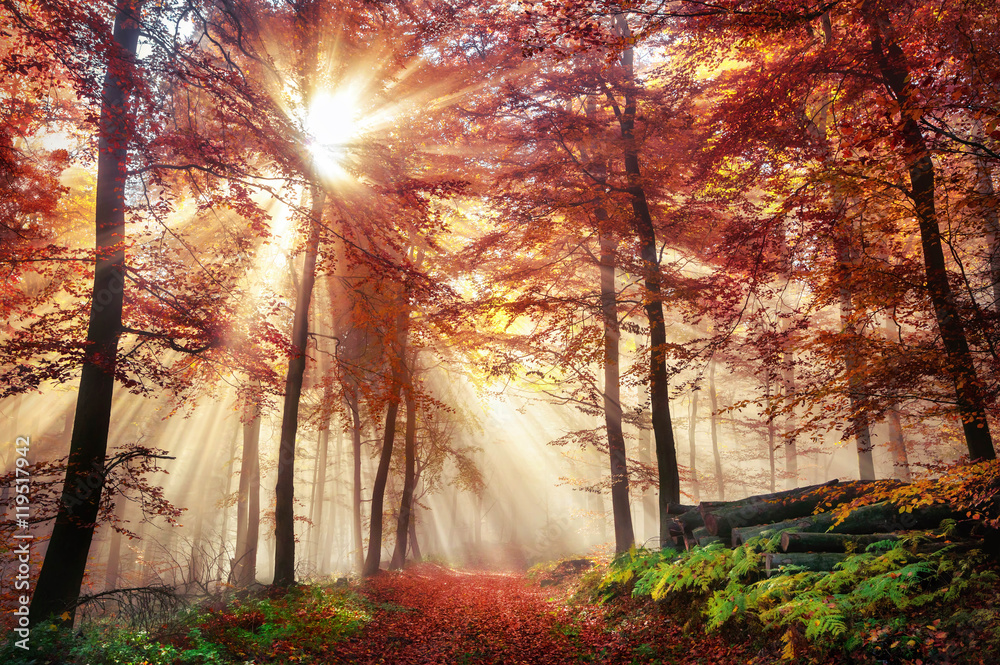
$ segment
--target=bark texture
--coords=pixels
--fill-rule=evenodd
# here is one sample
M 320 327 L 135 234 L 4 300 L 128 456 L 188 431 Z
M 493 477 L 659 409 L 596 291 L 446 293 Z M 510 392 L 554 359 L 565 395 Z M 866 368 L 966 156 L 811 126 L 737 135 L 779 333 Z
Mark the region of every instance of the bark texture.
M 325 198 L 325 191 L 314 184 L 311 188 L 311 217 L 309 221 L 309 236 L 302 273 L 296 298 L 291 340 L 291 354 L 286 375 L 285 391 L 279 447 L 275 496 L 275 555 L 273 584 L 277 586 L 288 586 L 294 583 L 295 549 L 294 526 L 294 473 L 295 447 L 298 424 L 298 411 L 307 359 L 308 327 L 309 310 L 315 279 L 315 272 L 319 249 L 319 230 Z
M 140 2 L 119 3 L 113 27 L 114 51 L 108 62 L 103 88 L 100 114 L 95 216 L 96 258 L 87 340 L 66 473 L 55 523 L 30 606 L 30 614 L 36 622 L 55 615 L 63 625 L 72 625 L 93 536 L 104 482 L 104 469 L 111 415 L 119 339 L 121 334 L 124 284 L 125 194 L 127 152 L 133 133 L 127 103 L 139 35 Z
M 909 67 L 884 4 L 875 0 L 866 0 L 862 8 L 867 22 L 876 73 L 901 110 L 901 133 L 903 157 L 907 166 L 911 186 L 910 195 L 914 202 L 920 231 L 927 287 L 947 358 L 947 369 L 955 384 L 957 403 L 970 456 L 972 460 L 992 459 L 996 456 L 986 415 L 981 388 L 965 331 L 948 278 L 935 202 L 936 186 L 933 160 L 925 139 L 914 116 L 919 110 Z

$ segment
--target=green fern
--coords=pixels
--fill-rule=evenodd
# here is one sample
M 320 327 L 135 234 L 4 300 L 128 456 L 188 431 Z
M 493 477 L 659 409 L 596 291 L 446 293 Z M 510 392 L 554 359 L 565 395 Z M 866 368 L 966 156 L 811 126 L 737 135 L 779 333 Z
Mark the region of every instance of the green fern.
M 651 595 L 654 600 L 660 600 L 670 593 L 690 589 L 706 593 L 719 584 L 727 580 L 733 556 L 732 551 L 720 543 L 713 543 L 704 547 L 696 547 L 682 554 L 677 562 L 662 568 L 662 575 L 653 588 Z
M 906 566 L 898 570 L 881 574 L 865 580 L 858 585 L 852 594 L 856 606 L 863 611 L 872 611 L 887 601 L 900 609 L 907 607 L 909 598 L 920 589 L 922 576 L 927 576 L 933 571 L 932 566 L 927 562 L 918 562 Z
M 881 540 L 870 544 L 865 549 L 865 553 L 883 553 L 896 548 L 900 547 L 900 540 Z
M 732 561 L 732 568 L 729 573 L 729 577 L 733 580 L 742 579 L 750 576 L 759 573 L 764 562 L 764 558 L 754 547 L 744 545 L 733 550 Z
M 615 557 L 609 566 L 607 571 L 596 588 L 596 593 L 603 602 L 609 600 L 618 594 L 621 590 L 634 580 L 632 595 L 649 595 L 651 586 L 648 580 L 649 574 L 665 562 L 676 559 L 678 555 L 675 550 L 668 548 L 657 551 L 648 550 L 644 548 L 633 547 Z M 639 593 L 638 589 L 644 589 L 644 593 Z
M 996 585 L 1000 578 L 993 570 L 984 570 L 984 554 L 975 550 L 957 555 L 950 546 L 932 554 L 917 553 L 915 545 L 928 539 L 926 534 L 871 544 L 862 552 L 851 552 L 831 572 L 814 572 L 787 566 L 780 574 L 759 580 L 765 552 L 777 546 L 781 532 L 765 533 L 732 551 L 720 543 L 664 555 L 640 551 L 626 553 L 615 560 L 602 583 L 609 585 L 631 583 L 633 595 L 663 600 L 674 594 L 692 594 L 704 596 L 702 608 L 706 630 L 717 630 L 731 621 L 754 616 L 767 627 L 784 634 L 786 657 L 797 657 L 802 640 L 827 648 L 849 651 L 870 649 L 876 642 L 881 650 L 912 627 L 901 613 L 931 602 L 950 602 Z
M 731 619 L 739 617 L 747 611 L 751 588 L 733 579 L 727 585 L 725 589 L 715 591 L 709 600 L 705 612 L 707 619 L 707 627 L 710 631 L 719 628 Z

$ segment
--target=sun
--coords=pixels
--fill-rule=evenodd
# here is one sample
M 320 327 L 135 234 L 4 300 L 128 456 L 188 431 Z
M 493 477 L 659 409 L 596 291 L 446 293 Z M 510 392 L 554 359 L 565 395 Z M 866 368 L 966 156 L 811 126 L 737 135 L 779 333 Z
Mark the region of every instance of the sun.
M 332 93 L 324 92 L 317 93 L 310 104 L 306 118 L 306 130 L 310 138 L 309 149 L 319 174 L 329 178 L 346 176 L 344 164 L 351 148 L 359 139 L 364 131 L 358 97 L 354 91 L 347 87 Z

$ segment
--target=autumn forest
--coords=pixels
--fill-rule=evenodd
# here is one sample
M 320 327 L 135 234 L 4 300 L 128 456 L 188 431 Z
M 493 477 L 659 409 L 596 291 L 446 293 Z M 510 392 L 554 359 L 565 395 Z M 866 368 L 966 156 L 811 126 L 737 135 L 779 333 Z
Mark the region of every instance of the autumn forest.
M 1000 473 L 993 438 L 1000 416 L 1000 14 L 990 0 L 528 0 L 497 4 L 448 0 L 0 0 L 0 407 L 3 510 L 0 574 L 5 663 L 67 663 L 985 663 L 1000 643 Z

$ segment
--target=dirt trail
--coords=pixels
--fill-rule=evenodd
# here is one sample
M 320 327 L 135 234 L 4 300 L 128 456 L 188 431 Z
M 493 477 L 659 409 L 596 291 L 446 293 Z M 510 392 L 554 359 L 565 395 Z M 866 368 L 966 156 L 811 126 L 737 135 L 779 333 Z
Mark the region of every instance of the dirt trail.
M 763 662 L 748 645 L 733 644 L 718 634 L 706 635 L 698 628 L 687 629 L 658 607 L 625 599 L 610 605 L 566 605 L 566 590 L 560 587 L 541 587 L 526 580 L 524 575 L 455 570 L 424 564 L 400 573 L 385 573 L 361 586 L 359 590 L 372 604 L 373 619 L 359 635 L 346 642 L 333 645 L 323 662 L 397 665 L 424 664 L 566 665 L 580 663 L 620 664 L 731 665 Z
M 403 573 L 385 573 L 367 583 L 362 592 L 375 606 L 374 619 L 359 636 L 337 647 L 329 662 L 342 663 L 457 663 L 552 664 L 590 662 L 608 662 L 609 639 L 599 613 L 570 614 L 559 603 L 547 601 L 553 591 L 531 585 L 522 576 L 482 572 L 459 572 L 433 566 L 420 566 Z

